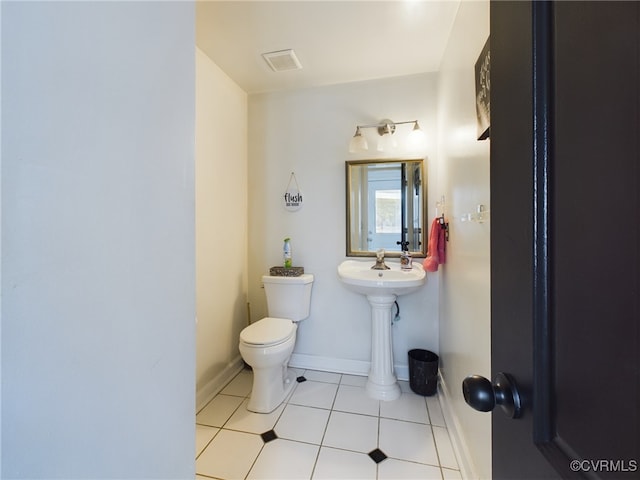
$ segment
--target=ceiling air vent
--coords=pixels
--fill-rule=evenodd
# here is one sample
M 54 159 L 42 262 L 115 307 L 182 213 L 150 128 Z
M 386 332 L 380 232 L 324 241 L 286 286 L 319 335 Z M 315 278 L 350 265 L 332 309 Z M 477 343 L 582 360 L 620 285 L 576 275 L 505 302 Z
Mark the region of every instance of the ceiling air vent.
M 277 72 L 303 69 L 292 48 L 287 50 L 283 50 L 265 53 L 262 54 L 263 57 L 273 71 Z

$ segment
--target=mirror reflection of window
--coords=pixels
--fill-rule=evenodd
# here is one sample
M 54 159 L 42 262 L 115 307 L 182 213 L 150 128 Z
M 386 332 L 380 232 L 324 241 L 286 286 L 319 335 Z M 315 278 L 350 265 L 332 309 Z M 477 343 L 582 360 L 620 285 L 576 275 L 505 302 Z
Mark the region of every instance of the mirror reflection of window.
M 401 233 L 401 191 L 399 188 L 394 190 L 375 190 L 375 213 L 376 233 Z
M 402 226 L 401 164 L 391 164 L 381 168 L 370 168 L 367 183 L 369 207 L 369 225 L 373 227 L 373 231 L 369 238 L 369 250 L 376 250 L 383 247 L 386 251 L 401 251 L 398 241 L 401 240 Z

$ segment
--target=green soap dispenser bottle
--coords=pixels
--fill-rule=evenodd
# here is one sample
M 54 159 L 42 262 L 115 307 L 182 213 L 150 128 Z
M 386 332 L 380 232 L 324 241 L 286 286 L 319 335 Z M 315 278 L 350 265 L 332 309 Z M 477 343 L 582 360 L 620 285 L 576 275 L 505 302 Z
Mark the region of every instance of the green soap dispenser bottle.
M 287 268 L 291 268 L 292 266 L 292 257 L 291 250 L 290 237 L 289 239 L 288 237 L 284 239 L 283 253 L 284 267 Z

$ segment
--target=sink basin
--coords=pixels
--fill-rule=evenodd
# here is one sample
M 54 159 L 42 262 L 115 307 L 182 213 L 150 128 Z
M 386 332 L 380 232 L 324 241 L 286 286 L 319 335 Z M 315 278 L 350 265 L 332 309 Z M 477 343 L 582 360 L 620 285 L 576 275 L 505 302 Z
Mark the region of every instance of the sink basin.
M 417 291 L 425 282 L 425 272 L 421 264 L 414 265 L 412 270 L 403 271 L 398 263 L 389 263 L 390 270 L 372 270 L 375 261 L 366 261 L 348 260 L 341 263 L 338 267 L 338 274 L 345 287 L 357 293 L 365 295 L 371 307 L 372 332 L 371 337 L 371 366 L 365 387 L 370 397 L 380 400 L 390 401 L 399 397 L 401 393 L 394 370 L 391 332 L 392 316 L 392 307 L 398 296 L 408 294 Z
M 371 267 L 376 263 L 373 261 L 346 260 L 338 266 L 338 275 L 347 288 L 357 293 L 368 295 L 393 295 L 397 296 L 404 295 L 417 291 L 425 282 L 426 275 L 421 263 L 414 264 L 412 270 L 407 271 L 401 270 L 400 265 L 395 263 L 387 263 L 391 270 L 372 270 Z

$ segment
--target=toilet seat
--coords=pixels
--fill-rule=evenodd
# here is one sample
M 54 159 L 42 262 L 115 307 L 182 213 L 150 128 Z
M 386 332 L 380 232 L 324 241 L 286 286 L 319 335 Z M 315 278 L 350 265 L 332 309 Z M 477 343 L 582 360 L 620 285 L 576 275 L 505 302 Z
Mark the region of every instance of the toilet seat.
M 272 317 L 266 317 L 254 323 L 241 330 L 240 339 L 244 344 L 252 346 L 262 346 L 260 347 L 274 346 L 286 342 L 295 334 L 296 326 L 291 320 L 287 319 Z

